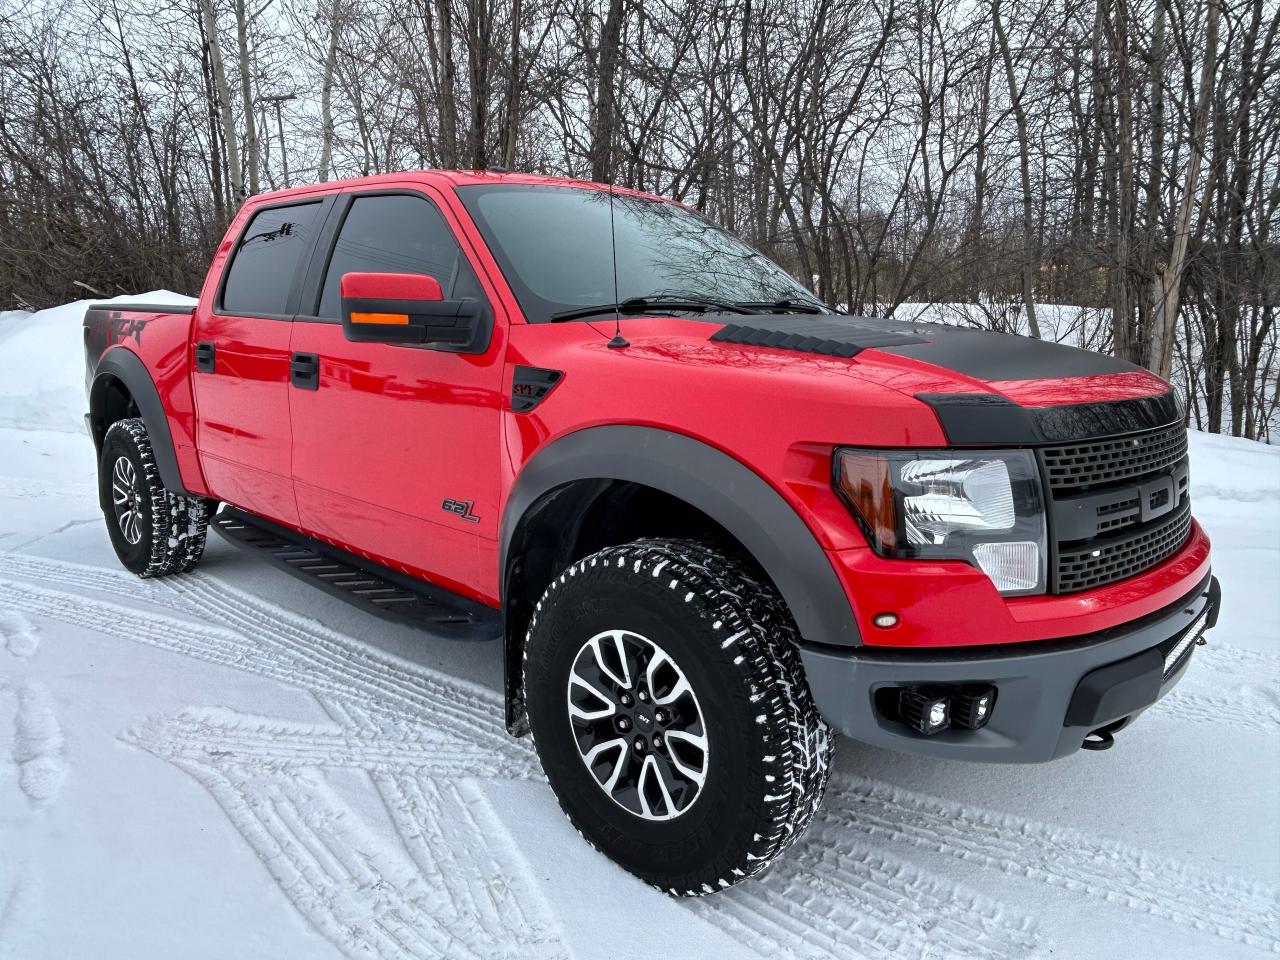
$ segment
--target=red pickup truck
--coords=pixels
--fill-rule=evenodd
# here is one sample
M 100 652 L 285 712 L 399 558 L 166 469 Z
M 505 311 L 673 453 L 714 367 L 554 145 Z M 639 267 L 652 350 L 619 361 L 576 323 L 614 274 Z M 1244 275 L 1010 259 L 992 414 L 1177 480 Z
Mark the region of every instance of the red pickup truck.
M 823 304 L 777 265 L 686 207 L 659 197 L 535 175 L 428 171 L 333 183 L 253 197 L 236 216 L 215 256 L 196 306 L 94 304 L 85 318 L 89 430 L 100 453 L 101 506 L 120 562 L 141 576 L 180 574 L 199 562 L 209 524 L 230 541 L 348 600 L 442 638 L 502 641 L 509 731 L 532 734 L 547 777 L 571 821 L 590 842 L 643 879 L 679 894 L 709 893 L 759 871 L 791 843 L 813 817 L 829 774 L 834 729 L 873 745 L 941 757 L 992 762 L 1048 761 L 1084 747 L 1099 748 L 1178 682 L 1220 607 L 1207 538 L 1190 513 L 1186 426 L 1169 384 L 1131 364 L 1065 346 L 977 330 L 845 315 Z

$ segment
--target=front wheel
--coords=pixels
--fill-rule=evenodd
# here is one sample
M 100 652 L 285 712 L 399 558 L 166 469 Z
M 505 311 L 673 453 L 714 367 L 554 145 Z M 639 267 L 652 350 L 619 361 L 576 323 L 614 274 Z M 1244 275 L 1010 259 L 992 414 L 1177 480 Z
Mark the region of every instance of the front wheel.
M 524 680 L 530 724 L 542 766 L 566 814 L 587 840 L 628 870 L 656 886 L 682 896 L 710 893 L 761 871 L 804 831 L 817 808 L 829 773 L 833 737 L 814 707 L 797 653 L 795 627 L 779 596 L 753 579 L 740 564 L 695 542 L 650 540 L 609 548 L 575 563 L 552 583 L 536 609 L 525 647 Z
M 112 423 L 104 437 L 99 468 L 100 499 L 112 545 L 122 565 L 141 577 L 155 577 L 184 572 L 195 566 L 202 556 L 211 511 L 209 501 L 168 491 L 161 481 L 148 434 L 141 418 L 129 418 Z

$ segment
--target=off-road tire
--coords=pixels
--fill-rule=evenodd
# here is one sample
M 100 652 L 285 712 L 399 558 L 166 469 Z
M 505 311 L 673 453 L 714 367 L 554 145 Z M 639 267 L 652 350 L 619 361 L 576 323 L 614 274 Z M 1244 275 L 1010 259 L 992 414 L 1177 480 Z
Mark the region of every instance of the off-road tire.
M 144 423 L 139 417 L 114 422 L 105 433 L 99 467 L 100 499 L 112 545 L 122 565 L 141 577 L 159 577 L 188 571 L 198 563 L 203 553 L 212 504 L 208 500 L 170 492 L 163 485 Z M 122 527 L 115 505 L 120 490 L 116 468 L 121 457 L 128 461 L 138 494 L 136 524 L 130 527 L 139 539 L 133 543 Z
M 540 761 L 564 812 L 586 841 L 643 880 L 674 895 L 710 894 L 760 872 L 804 832 L 817 809 L 828 779 L 833 750 L 832 733 L 815 709 L 798 654 L 796 628 L 780 596 L 751 577 L 745 566 L 695 541 L 642 540 L 601 551 L 573 564 L 554 580 L 535 608 L 525 644 L 523 677 L 530 725 Z M 575 661 L 588 638 L 616 629 L 661 639 L 661 646 L 687 676 L 704 717 L 707 742 L 705 781 L 695 799 L 676 818 L 654 822 L 620 807 L 588 769 L 570 719 L 566 690 Z

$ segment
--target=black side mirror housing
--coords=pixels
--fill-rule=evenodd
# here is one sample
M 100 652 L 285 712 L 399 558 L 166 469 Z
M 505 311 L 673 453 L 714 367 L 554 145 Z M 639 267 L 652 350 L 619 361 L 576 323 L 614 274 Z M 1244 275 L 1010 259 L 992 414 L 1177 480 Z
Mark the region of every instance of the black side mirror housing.
M 343 276 L 340 289 L 343 330 L 346 338 L 354 342 L 369 342 L 419 344 L 453 352 L 481 352 L 487 343 L 490 325 L 485 307 L 478 300 L 467 298 L 447 300 L 442 298 L 439 282 L 429 276 L 400 274 L 349 273 Z

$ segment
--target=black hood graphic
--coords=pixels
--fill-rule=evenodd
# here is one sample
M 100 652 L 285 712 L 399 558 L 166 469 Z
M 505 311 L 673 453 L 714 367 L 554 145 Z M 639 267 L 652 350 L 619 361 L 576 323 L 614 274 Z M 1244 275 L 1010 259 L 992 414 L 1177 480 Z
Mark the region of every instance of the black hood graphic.
M 1069 346 L 1014 335 L 939 324 L 864 317 L 790 314 L 737 316 L 709 338 L 714 342 L 755 345 L 835 357 L 852 357 L 869 348 L 918 360 L 959 374 L 984 381 L 1050 379 L 1131 372 L 1140 369 L 1127 362 Z M 709 322 L 724 323 L 724 316 L 705 316 Z

